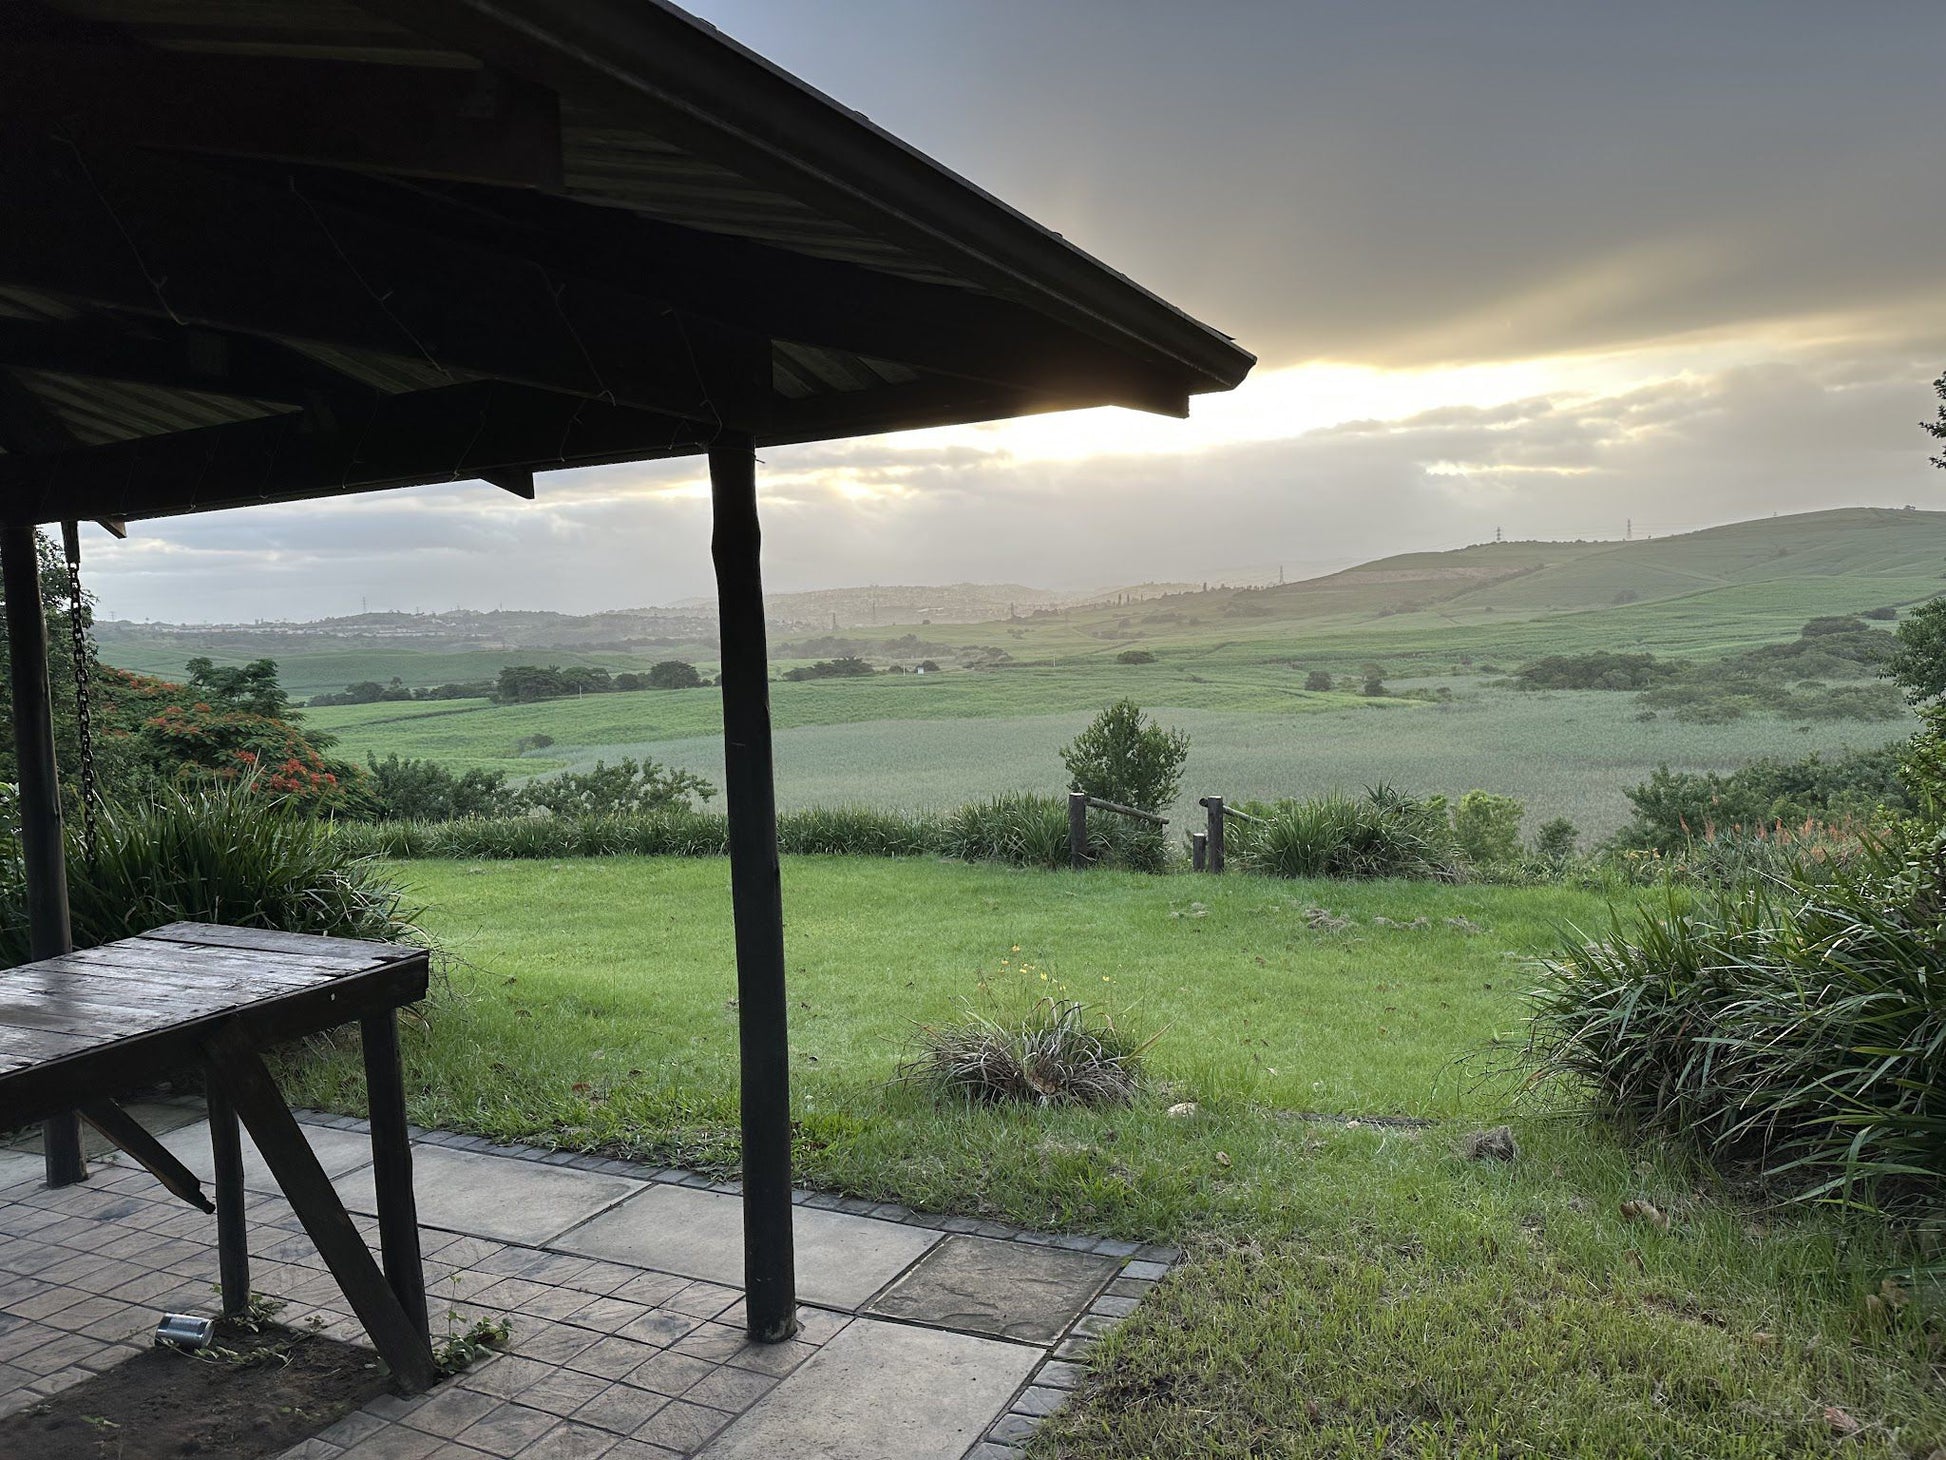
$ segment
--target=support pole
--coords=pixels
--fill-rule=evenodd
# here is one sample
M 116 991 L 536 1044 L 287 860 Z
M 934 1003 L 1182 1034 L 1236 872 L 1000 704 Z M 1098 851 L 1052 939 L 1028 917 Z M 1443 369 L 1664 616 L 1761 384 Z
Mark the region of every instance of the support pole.
M 1088 796 L 1083 792 L 1071 791 L 1069 795 L 1069 848 L 1070 864 L 1073 869 L 1080 870 L 1088 864 L 1087 825 Z
M 709 449 L 714 524 L 712 552 L 718 582 L 726 789 L 738 981 L 747 1335 L 756 1342 L 780 1342 L 797 1331 L 791 1191 L 791 1139 L 783 920 L 777 836 L 754 448 L 750 436 L 726 430 Z
M 0 527 L 0 588 L 4 588 L 28 921 L 31 960 L 40 961 L 72 951 L 63 824 L 53 731 L 46 628 L 40 593 L 38 550 L 34 528 Z M 47 1185 L 64 1186 L 87 1179 L 77 1116 L 65 1111 L 42 1125 Z
M 1207 855 L 1208 871 L 1213 874 L 1221 874 L 1225 867 L 1225 819 L 1224 798 L 1219 796 L 1204 797 L 1202 803 L 1207 809 Z

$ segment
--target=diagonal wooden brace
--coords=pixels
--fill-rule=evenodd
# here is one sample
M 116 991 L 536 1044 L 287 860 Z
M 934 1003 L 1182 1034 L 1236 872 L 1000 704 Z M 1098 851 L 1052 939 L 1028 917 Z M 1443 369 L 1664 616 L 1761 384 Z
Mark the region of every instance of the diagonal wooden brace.
M 272 1076 L 244 1031 L 232 1023 L 202 1040 L 212 1077 L 217 1079 L 315 1246 L 399 1384 L 409 1392 L 423 1392 L 439 1374 L 425 1332 L 417 1329 L 378 1267 L 287 1106 Z
M 216 1207 L 205 1194 L 197 1177 L 114 1101 L 99 1101 L 80 1106 L 77 1113 L 103 1136 L 149 1171 L 173 1195 L 207 1213 L 213 1213 Z

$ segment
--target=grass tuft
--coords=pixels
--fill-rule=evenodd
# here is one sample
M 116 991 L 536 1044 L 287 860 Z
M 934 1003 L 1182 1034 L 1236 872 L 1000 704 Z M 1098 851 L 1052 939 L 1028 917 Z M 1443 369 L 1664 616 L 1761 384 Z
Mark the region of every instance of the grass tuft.
M 919 1052 L 900 1067 L 900 1078 L 943 1099 L 981 1104 L 1012 1103 L 1036 1105 L 1127 1105 L 1140 1085 L 1140 1060 L 1157 1036 L 1139 1040 L 1116 1027 L 1111 1017 L 1093 1014 L 1082 1002 L 1048 997 L 1038 1000 L 1023 1018 L 1005 1021 L 973 1013 L 955 1024 L 922 1027 Z

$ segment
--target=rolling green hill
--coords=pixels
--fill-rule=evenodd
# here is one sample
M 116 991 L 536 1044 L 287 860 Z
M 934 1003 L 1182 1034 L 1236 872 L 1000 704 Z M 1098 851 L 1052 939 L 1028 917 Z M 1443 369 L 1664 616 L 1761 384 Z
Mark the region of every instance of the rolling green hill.
M 1275 587 L 1173 593 L 972 624 L 884 625 L 810 637 L 774 635 L 777 664 L 855 652 L 885 666 L 936 657 L 946 672 L 775 684 L 780 791 L 787 805 L 851 800 L 895 807 L 941 805 L 1010 788 L 1059 789 L 1058 747 L 1100 706 L 1125 694 L 1194 731 L 1193 791 L 1262 796 L 1388 781 L 1428 790 L 1494 789 L 1526 797 L 1536 816 L 1567 814 L 1592 833 L 1612 829 L 1627 813 L 1623 790 L 1663 760 L 1692 769 L 1729 768 L 1753 756 L 1879 744 L 1907 732 L 1903 721 L 1790 723 L 1766 714 L 1723 725 L 1643 723 L 1630 695 L 1529 694 L 1498 687 L 1504 671 L 1541 655 L 1636 650 L 1702 661 L 1794 636 L 1809 617 L 1915 604 L 1946 589 L 1946 513 L 1851 509 L 1742 523 L 1697 533 L 1630 543 L 1500 543 L 1386 558 L 1326 577 Z M 718 697 L 707 690 L 623 693 L 504 707 L 481 700 L 356 706 L 308 712 L 353 758 L 394 753 L 525 776 L 644 754 L 720 777 Z M 675 651 L 362 645 L 339 638 L 312 652 L 285 634 L 294 655 L 264 644 L 300 694 L 393 675 L 417 685 L 490 677 L 504 662 L 588 663 L 633 670 Z M 193 647 L 193 636 L 143 642 L 131 666 L 167 673 L 163 654 L 255 657 L 231 630 L 220 651 Z M 1449 689 L 1449 705 L 1351 695 L 1373 663 L 1390 683 Z M 1340 680 L 1339 692 L 1305 692 L 1305 675 L 1321 668 Z M 685 655 L 711 670 L 709 645 L 699 641 Z M 1131 648 L 1155 655 L 1153 663 L 1117 662 Z M 537 733 L 555 742 L 540 752 L 520 747 Z

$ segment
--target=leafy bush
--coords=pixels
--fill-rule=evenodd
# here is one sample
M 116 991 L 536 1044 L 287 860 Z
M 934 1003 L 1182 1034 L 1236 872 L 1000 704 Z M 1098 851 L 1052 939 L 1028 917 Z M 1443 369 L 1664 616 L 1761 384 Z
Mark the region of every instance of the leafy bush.
M 703 686 L 703 678 L 692 663 L 671 660 L 658 662 L 652 666 L 645 677 L 647 687 L 657 689 L 674 689 L 695 688 Z
M 246 781 L 189 788 L 162 788 L 140 806 L 103 808 L 93 861 L 70 858 L 69 891 L 75 945 L 88 948 L 177 921 L 189 920 L 393 941 L 422 941 L 399 887 L 381 865 L 347 847 L 328 826 L 289 801 L 270 800 Z M 0 860 L 0 957 L 10 966 L 29 957 L 24 872 L 14 837 L 11 854 Z
M 1647 653 L 1613 653 L 1601 651 L 1586 654 L 1546 656 L 1516 670 L 1513 677 L 1518 688 L 1533 690 L 1640 690 L 1680 675 L 1688 666 L 1682 662 L 1662 661 Z
M 1919 705 L 1946 695 L 1946 596 L 1932 600 L 1912 611 L 1893 633 L 1894 643 L 1885 665 L 1885 671 L 1904 693 L 1910 704 Z
M 1475 866 L 1486 867 L 1511 863 L 1520 857 L 1519 827 L 1526 809 L 1518 799 L 1481 790 L 1472 790 L 1463 794 L 1451 812 L 1454 835 L 1462 855 Z
M 1037 1106 L 1127 1104 L 1139 1086 L 1141 1057 L 1154 1041 L 1124 1033 L 1107 1015 L 1095 1016 L 1079 1001 L 1040 999 L 1022 1019 L 1005 1021 L 974 1013 L 958 1024 L 921 1028 L 919 1051 L 900 1066 L 900 1078 L 941 1098 L 980 1104 L 1017 1103 Z
M 1189 748 L 1187 732 L 1167 730 L 1149 721 L 1134 701 L 1125 698 L 1107 707 L 1061 753 L 1070 778 L 1069 790 L 1158 813 L 1175 801 Z
M 1307 673 L 1303 686 L 1306 691 L 1317 692 L 1329 692 L 1333 687 L 1333 680 L 1328 671 L 1320 670 L 1313 670 Z
M 458 775 L 444 765 L 427 759 L 402 758 L 392 753 L 382 762 L 368 752 L 367 773 L 362 789 L 364 806 L 373 818 L 385 820 L 441 820 L 494 815 L 504 801 L 504 773 L 475 768 Z
M 1938 1077 L 1946 1051 L 1946 997 L 1938 978 L 1946 943 L 1946 842 L 1937 834 L 1908 848 L 1874 843 L 1862 868 L 1830 882 L 1795 874 L 1616 915 L 1608 936 L 1565 949 L 1546 962 L 1547 979 L 1535 993 L 1528 1055 L 1538 1074 L 1585 1094 L 1599 1113 L 1642 1136 L 1691 1142 L 1719 1162 L 1752 1164 L 1805 1197 L 1936 1197 L 1946 1179 L 1946 1084 Z
M 1563 863 L 1573 858 L 1577 850 L 1579 833 L 1573 821 L 1557 816 L 1542 824 L 1537 830 L 1534 841 L 1534 853 L 1545 861 Z
M 1126 649 L 1116 655 L 1116 663 L 1126 665 L 1136 665 L 1149 664 L 1157 662 L 1157 657 L 1152 651 L 1141 649 Z
M 646 759 L 641 762 L 626 757 L 613 766 L 599 760 L 591 771 L 563 773 L 530 781 L 505 798 L 504 812 L 535 812 L 572 817 L 643 815 L 688 808 L 692 797 L 705 802 L 715 795 L 715 787 L 702 777 Z
M 797 666 L 785 671 L 782 677 L 786 680 L 797 682 L 830 678 L 863 677 L 873 673 L 870 663 L 862 658 L 850 656 L 829 660 L 819 661 L 807 666 Z
M 1289 878 L 1428 878 L 1456 881 L 1460 874 L 1443 801 L 1410 797 L 1381 785 L 1356 798 L 1338 794 L 1303 801 L 1285 800 L 1273 804 L 1249 803 L 1240 808 L 1258 820 L 1233 823 L 1226 833 L 1226 854 L 1245 870 Z
M 1632 819 L 1615 837 L 1616 846 L 1676 853 L 1695 841 L 1813 823 L 1843 824 L 1868 820 L 1881 810 L 1903 811 L 1911 805 L 1900 771 L 1900 747 L 1891 744 L 1874 750 L 1848 752 L 1828 758 L 1814 754 L 1798 761 L 1758 759 L 1729 774 L 1676 772 L 1664 766 L 1626 793 L 1634 809 Z

